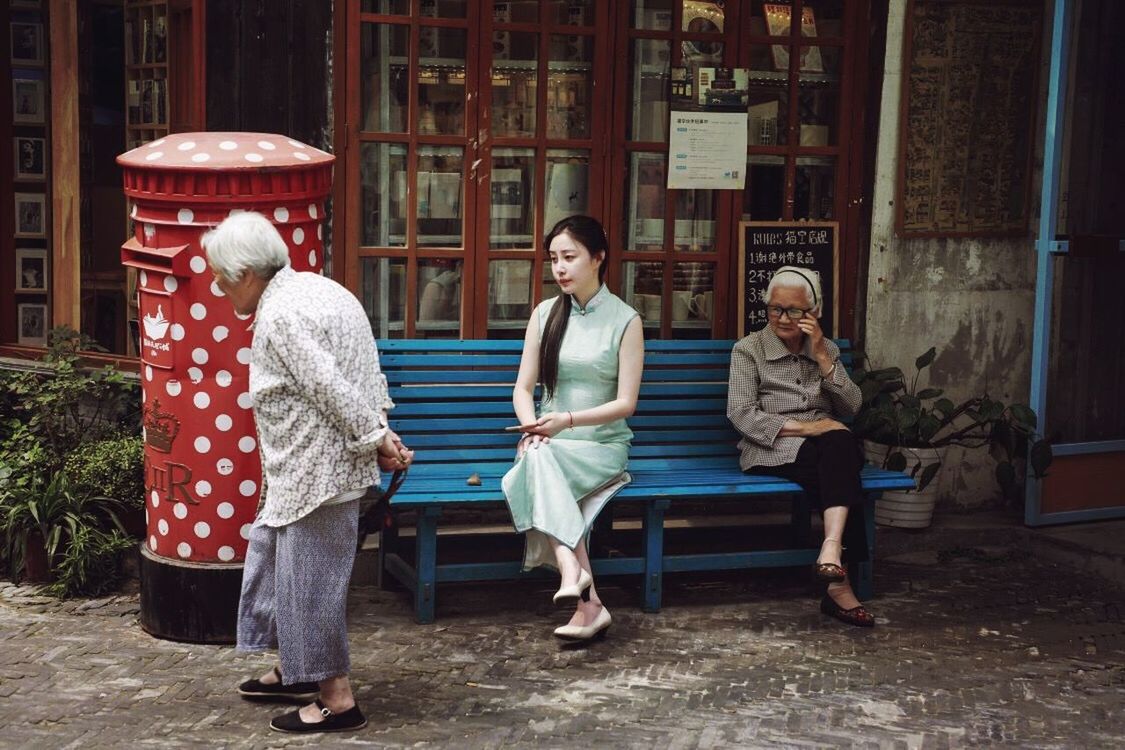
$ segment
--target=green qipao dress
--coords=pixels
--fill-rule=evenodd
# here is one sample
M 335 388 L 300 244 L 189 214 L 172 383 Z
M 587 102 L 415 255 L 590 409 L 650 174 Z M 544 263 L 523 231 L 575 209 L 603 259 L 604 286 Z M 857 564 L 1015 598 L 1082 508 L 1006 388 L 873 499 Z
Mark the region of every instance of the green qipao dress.
M 517 532 L 525 533 L 524 570 L 543 565 L 556 567 L 549 535 L 573 550 L 584 538 L 607 501 L 632 479 L 626 470 L 632 433 L 624 418 L 600 425 L 575 427 L 562 430 L 546 444 L 528 449 L 503 478 L 502 486 Z M 558 381 L 554 395 L 540 404 L 539 413 L 579 411 L 599 406 L 617 398 L 619 354 L 624 331 L 637 312 L 603 285 L 582 309 L 574 302 L 559 354 Z M 542 302 L 535 310 L 541 336 L 553 304 L 563 301 L 561 296 Z

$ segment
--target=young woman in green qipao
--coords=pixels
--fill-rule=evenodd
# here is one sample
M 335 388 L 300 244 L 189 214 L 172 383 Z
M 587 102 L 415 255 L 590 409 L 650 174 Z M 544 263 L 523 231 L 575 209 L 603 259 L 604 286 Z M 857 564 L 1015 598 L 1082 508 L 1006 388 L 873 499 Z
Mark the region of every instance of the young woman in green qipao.
M 516 462 L 501 482 L 517 531 L 525 534 L 524 569 L 545 565 L 558 569 L 562 582 L 554 598 L 556 605 L 576 607 L 570 621 L 553 632 L 563 640 L 584 641 L 604 634 L 612 619 L 596 592 L 587 549 L 587 539 L 592 524 L 608 500 L 631 480 L 626 468 L 632 433 L 625 420 L 635 411 L 643 368 L 644 348 L 642 324 L 635 310 L 609 291 L 604 282 L 609 248 L 603 228 L 595 219 L 585 216 L 571 216 L 554 225 L 544 242 L 561 295 L 538 304 L 529 321 L 512 403 L 523 434 L 518 444 Z M 535 400 L 536 384 L 542 384 L 541 403 L 537 414 Z

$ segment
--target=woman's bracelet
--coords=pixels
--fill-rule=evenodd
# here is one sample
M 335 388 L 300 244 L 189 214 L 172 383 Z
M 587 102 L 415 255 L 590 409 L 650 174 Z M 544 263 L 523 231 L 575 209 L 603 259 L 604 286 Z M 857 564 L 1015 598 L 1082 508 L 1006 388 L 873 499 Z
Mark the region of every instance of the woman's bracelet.
M 567 412 L 569 419 L 569 427 L 572 428 L 574 427 L 574 422 L 573 415 L 571 411 Z
M 839 362 L 838 360 L 833 362 L 832 366 L 827 374 L 821 376 L 823 380 L 828 380 L 833 377 Z

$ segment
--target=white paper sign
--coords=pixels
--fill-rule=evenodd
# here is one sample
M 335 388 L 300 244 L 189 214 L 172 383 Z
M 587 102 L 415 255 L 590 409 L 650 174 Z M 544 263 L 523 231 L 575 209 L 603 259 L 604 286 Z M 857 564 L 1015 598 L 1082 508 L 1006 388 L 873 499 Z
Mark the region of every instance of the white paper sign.
M 747 112 L 722 113 L 716 112 L 675 112 L 671 112 L 667 188 L 672 189 L 744 189 L 747 142 Z

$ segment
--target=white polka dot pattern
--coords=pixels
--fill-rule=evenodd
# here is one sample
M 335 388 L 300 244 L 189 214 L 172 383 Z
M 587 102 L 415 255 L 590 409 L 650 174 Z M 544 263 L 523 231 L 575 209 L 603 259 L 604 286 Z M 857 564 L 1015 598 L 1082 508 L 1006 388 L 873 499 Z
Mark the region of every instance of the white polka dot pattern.
M 183 133 L 170 135 L 122 155 L 122 163 L 128 166 L 151 165 L 163 167 L 194 167 L 206 161 L 209 169 L 245 168 L 251 165 L 278 167 L 304 163 L 327 164 L 334 160 L 331 155 L 307 145 L 275 134 L 219 133 Z M 245 158 L 253 153 L 258 161 L 249 161 Z

